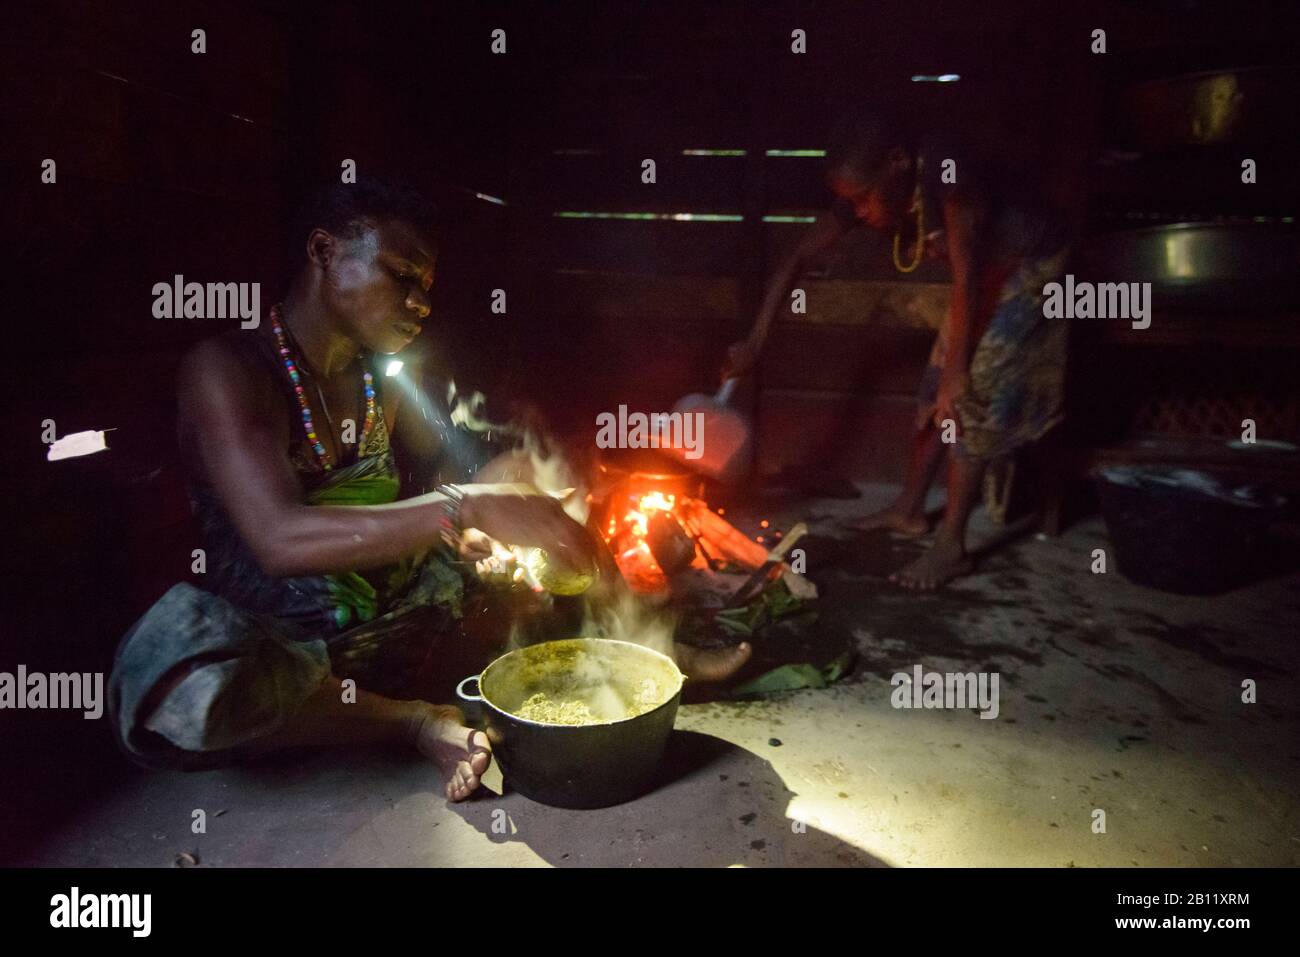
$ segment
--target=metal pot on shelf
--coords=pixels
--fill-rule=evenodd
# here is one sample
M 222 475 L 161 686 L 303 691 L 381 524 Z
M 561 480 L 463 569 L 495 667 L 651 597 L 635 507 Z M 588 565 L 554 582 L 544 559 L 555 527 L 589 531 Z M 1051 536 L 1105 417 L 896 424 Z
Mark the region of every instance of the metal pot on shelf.
M 1243 223 L 1185 222 L 1102 233 L 1089 237 L 1081 246 L 1078 271 L 1081 277 L 1104 282 L 1151 282 L 1156 303 L 1163 306 L 1211 310 L 1253 308 L 1282 308 L 1300 303 L 1300 231 L 1295 224 L 1247 222 Z

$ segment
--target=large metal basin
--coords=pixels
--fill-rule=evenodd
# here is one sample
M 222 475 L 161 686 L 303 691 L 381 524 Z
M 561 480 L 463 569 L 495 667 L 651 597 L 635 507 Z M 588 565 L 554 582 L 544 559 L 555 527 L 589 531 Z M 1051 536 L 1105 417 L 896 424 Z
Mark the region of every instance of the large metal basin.
M 1151 282 L 1155 306 L 1210 310 L 1283 308 L 1300 303 L 1300 230 L 1293 224 L 1243 224 L 1181 223 L 1169 225 L 1118 231 L 1090 237 L 1082 244 L 1078 272 L 1081 278 L 1099 282 Z

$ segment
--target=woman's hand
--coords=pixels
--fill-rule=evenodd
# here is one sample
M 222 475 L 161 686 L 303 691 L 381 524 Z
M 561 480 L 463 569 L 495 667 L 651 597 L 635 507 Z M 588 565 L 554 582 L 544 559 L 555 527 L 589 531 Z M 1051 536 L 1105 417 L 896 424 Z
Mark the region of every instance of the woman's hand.
M 945 369 L 940 382 L 933 412 L 933 423 L 941 428 L 945 420 L 951 419 L 955 423 L 958 435 L 961 431 L 961 422 L 957 404 L 959 400 L 969 392 L 970 386 L 969 374 L 966 369 L 949 365 Z
M 546 552 L 547 563 L 563 573 L 590 574 L 597 568 L 596 546 L 587 529 L 567 515 L 557 500 L 547 495 L 499 494 L 467 494 L 460 506 L 460 523 L 464 529 L 475 528 L 503 544 L 539 548 Z
M 721 375 L 723 381 L 740 376 L 750 371 L 757 362 L 758 352 L 748 340 L 741 340 L 728 347 Z

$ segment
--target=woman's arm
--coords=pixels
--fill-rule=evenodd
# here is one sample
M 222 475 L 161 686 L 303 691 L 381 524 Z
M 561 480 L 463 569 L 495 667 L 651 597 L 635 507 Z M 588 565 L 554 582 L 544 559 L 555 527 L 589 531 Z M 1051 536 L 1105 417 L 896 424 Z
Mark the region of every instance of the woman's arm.
M 439 542 L 443 519 L 454 506 L 436 493 L 382 506 L 310 506 L 303 503 L 301 484 L 285 451 L 284 430 L 286 425 L 282 399 L 265 381 L 251 375 L 232 347 L 216 339 L 200 344 L 184 361 L 179 372 L 180 415 L 194 437 L 205 474 L 241 534 L 268 575 L 280 577 L 370 569 L 386 565 Z M 580 567 L 591 558 L 583 548 L 585 529 L 570 520 L 550 497 L 518 494 L 516 488 L 475 487 L 460 508 L 460 523 L 479 526 L 504 542 L 560 549 L 559 555 Z
M 945 219 L 948 253 L 953 282 L 949 316 L 948 365 L 955 372 L 963 372 L 968 369 L 972 351 L 972 332 L 978 299 L 977 290 L 978 268 L 976 242 L 979 208 L 973 201 L 954 194 L 945 202 Z
M 785 302 L 789 292 L 808 261 L 840 240 L 849 230 L 849 226 L 830 211 L 819 217 L 815 225 L 807 232 L 793 251 L 782 259 L 778 267 L 769 278 L 756 322 L 748 337 L 729 348 L 723 379 L 746 373 L 757 360 L 778 311 Z
M 974 313 L 977 307 L 978 258 L 976 240 L 981 210 L 977 202 L 955 192 L 946 199 L 944 209 L 948 256 L 952 275 L 952 288 L 949 313 L 947 317 L 947 352 L 933 415 L 935 425 L 950 417 L 960 427 L 960 420 L 955 403 L 969 388 L 969 367 L 974 345 Z

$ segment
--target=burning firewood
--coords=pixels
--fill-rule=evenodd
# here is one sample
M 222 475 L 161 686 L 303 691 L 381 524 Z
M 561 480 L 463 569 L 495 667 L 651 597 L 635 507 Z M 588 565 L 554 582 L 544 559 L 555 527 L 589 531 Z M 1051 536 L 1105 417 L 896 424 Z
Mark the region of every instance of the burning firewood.
M 685 525 L 693 530 L 704 540 L 715 557 L 731 561 L 750 569 L 756 569 L 767 561 L 768 550 L 741 532 L 720 516 L 709 509 L 706 503 L 697 499 L 684 499 L 677 507 L 677 512 Z
M 689 566 L 696 557 L 696 544 L 685 531 L 670 511 L 655 511 L 648 520 L 646 541 L 655 560 L 665 575 L 671 577 Z

